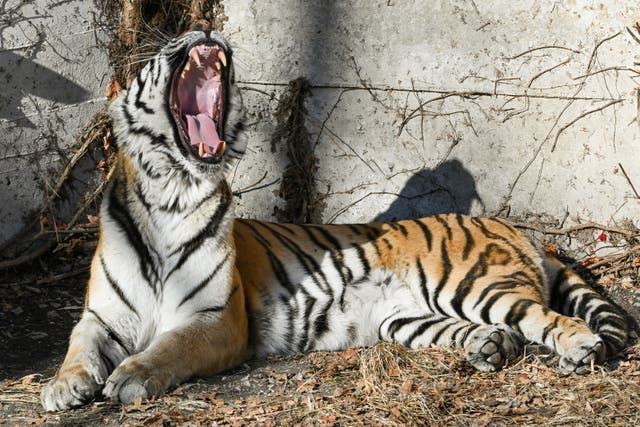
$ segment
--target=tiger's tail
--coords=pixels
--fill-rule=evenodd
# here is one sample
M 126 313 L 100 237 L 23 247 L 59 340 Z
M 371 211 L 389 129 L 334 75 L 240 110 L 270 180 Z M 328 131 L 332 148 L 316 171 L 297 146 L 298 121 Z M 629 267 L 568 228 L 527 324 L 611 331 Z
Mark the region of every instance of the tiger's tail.
M 545 266 L 550 273 L 549 288 L 549 304 L 551 308 L 567 316 L 582 318 L 593 331 L 601 337 L 605 344 L 607 358 L 615 355 L 623 349 L 628 339 L 629 325 L 625 316 L 620 310 L 597 292 L 572 270 L 552 255 L 547 254 Z

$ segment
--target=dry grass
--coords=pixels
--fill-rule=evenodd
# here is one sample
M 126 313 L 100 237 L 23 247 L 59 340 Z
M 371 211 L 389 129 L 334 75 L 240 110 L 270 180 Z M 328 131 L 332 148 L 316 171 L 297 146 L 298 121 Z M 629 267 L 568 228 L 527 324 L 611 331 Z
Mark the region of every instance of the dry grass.
M 159 400 L 122 407 L 100 401 L 85 409 L 49 414 L 41 412 L 38 405 L 39 384 L 34 376 L 3 385 L 0 397 L 0 406 L 12 405 L 14 413 L 9 419 L 13 425 L 48 422 L 97 423 L 108 425 L 154 426 L 167 425 L 427 425 L 640 425 L 640 345 L 629 348 L 616 363 L 615 369 L 599 368 L 584 376 L 558 374 L 553 367 L 554 359 L 531 355 L 498 373 L 481 373 L 470 367 L 459 353 L 443 348 L 431 348 L 412 352 L 394 344 L 383 343 L 370 348 L 331 353 L 315 353 L 288 361 L 273 361 L 266 366 L 227 377 L 216 376 L 211 383 L 186 384 Z M 244 387 L 249 394 L 239 391 Z

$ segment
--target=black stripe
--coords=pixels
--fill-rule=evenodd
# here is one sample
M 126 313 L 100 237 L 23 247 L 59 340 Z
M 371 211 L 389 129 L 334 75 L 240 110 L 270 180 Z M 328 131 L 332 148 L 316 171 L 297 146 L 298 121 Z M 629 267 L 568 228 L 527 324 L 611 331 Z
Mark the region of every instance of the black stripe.
M 437 345 L 438 344 L 437 342 L 443 334 L 446 331 L 452 327 L 455 323 L 450 323 L 441 328 L 432 338 L 432 343 Z
M 214 213 L 207 224 L 202 228 L 198 234 L 193 237 L 186 243 L 171 253 L 170 257 L 181 251 L 180 257 L 177 263 L 167 275 L 165 280 L 169 278 L 175 271 L 179 270 L 188 259 L 208 238 L 216 236 L 219 228 L 227 213 L 231 205 L 231 197 L 225 182 L 222 184 L 223 188 L 219 203 Z
M 459 214 L 456 214 L 456 219 L 460 228 L 463 230 L 465 237 L 465 245 L 463 251 L 463 255 L 462 259 L 465 260 L 469 257 L 470 252 L 474 245 L 474 241 L 469 229 L 465 226 L 463 220 L 463 216 Z
M 424 333 L 433 326 L 443 321 L 443 318 L 438 317 L 432 320 L 428 320 L 422 323 L 404 343 L 403 345 L 409 348 L 412 348 L 413 341 Z M 424 345 L 430 344 L 434 341 L 428 343 L 424 343 Z
M 452 269 L 452 265 L 450 261 L 446 247 L 446 241 L 443 239 L 441 242 L 441 247 L 442 269 L 443 274 L 437 286 L 433 296 L 433 301 L 435 310 L 443 314 L 445 314 L 439 304 L 438 301 L 439 296 L 444 287 L 447 283 Z
M 231 300 L 234 295 L 238 290 L 239 286 L 236 285 L 231 291 L 228 296 L 227 299 L 223 305 L 219 306 L 214 306 L 198 310 L 197 313 L 215 313 L 223 311 L 229 304 Z
M 395 223 L 395 224 L 400 231 L 402 235 L 406 238 L 408 235 L 408 231 L 406 227 L 403 224 L 399 223 Z
M 139 317 L 139 315 L 137 311 L 130 301 L 127 298 L 122 289 L 113 278 L 110 274 L 108 270 L 102 254 L 100 254 L 100 262 L 108 283 L 109 283 L 112 289 L 120 299 L 123 303 L 129 310 L 133 312 Z
M 424 269 L 419 255 L 416 260 L 416 263 L 418 271 L 420 286 L 424 300 L 432 313 L 434 311 L 431 305 L 431 302 L 429 297 L 428 286 Z
M 514 291 L 509 290 L 505 291 L 497 292 L 491 296 L 487 302 L 483 307 L 481 311 L 481 318 L 484 323 L 488 324 L 492 323 L 490 316 L 490 312 L 495 303 L 501 298 L 506 295 L 515 294 L 518 293 Z
M 449 340 L 451 345 L 457 345 L 457 338 L 459 333 L 470 325 L 465 322 L 458 322 L 463 324 L 460 326 L 454 331 Z M 466 335 L 462 337 L 463 342 L 466 337 Z
M 481 326 L 482 325 L 478 324 L 472 323 L 469 327 L 465 332 L 465 334 L 462 339 L 461 342 L 461 346 L 463 349 L 466 345 L 466 342 L 473 332 Z
M 520 321 L 526 317 L 528 309 L 532 306 L 538 304 L 537 302 L 529 299 L 521 299 L 514 303 L 505 317 L 504 322 L 506 324 L 512 328 L 519 331 L 520 330 L 519 325 Z
M 471 291 L 476 280 L 487 275 L 488 269 L 488 261 L 494 251 L 502 251 L 495 243 L 489 243 L 484 251 L 478 256 L 478 260 L 476 262 L 469 270 L 456 289 L 455 294 L 451 301 L 451 305 L 460 318 L 467 319 L 463 312 L 463 307 L 464 301 Z
M 110 339 L 116 343 L 124 351 L 126 355 L 130 355 L 130 352 L 124 344 L 124 340 L 114 331 L 110 328 L 102 318 L 91 308 L 87 308 L 86 311 L 92 314 L 107 333 Z
M 530 257 L 523 253 L 511 240 L 490 231 L 486 227 L 481 218 L 471 217 L 470 219 L 472 223 L 478 227 L 485 236 L 492 239 L 501 241 L 511 248 L 517 255 L 521 263 L 527 266 L 536 276 L 536 283 L 540 285 L 544 283 L 543 273 L 537 263 L 533 261 Z
M 339 273 L 342 283 L 343 287 L 346 287 L 347 283 L 347 278 L 343 270 L 344 264 L 343 266 L 344 260 L 341 251 L 334 251 L 326 245 L 320 241 L 318 239 L 312 231 L 318 228 L 311 227 L 307 226 L 301 226 L 298 228 L 302 229 L 309 238 L 313 243 L 324 251 L 328 253 L 335 270 Z M 341 305 L 343 304 L 342 297 L 341 299 Z M 343 291 L 344 294 L 344 288 Z
M 447 236 L 447 237 L 450 241 L 452 238 L 452 231 L 450 226 L 449 225 L 447 220 L 441 217 L 443 216 L 440 215 L 435 215 L 433 218 L 442 225 L 446 232 Z
M 356 235 L 361 236 L 362 234 L 363 233 L 359 230 L 358 225 L 352 224 L 347 224 L 349 225 L 345 225 Z
M 541 342 L 545 344 L 546 339 L 551 331 L 558 327 L 559 322 L 560 318 L 559 316 L 554 319 L 554 321 L 546 326 L 543 331 L 542 336 Z
M 294 231 L 289 227 L 293 227 L 295 225 L 291 224 L 271 223 L 269 224 L 276 227 L 277 227 L 281 229 L 291 235 L 294 236 L 296 235 L 295 231 Z M 301 227 L 299 226 L 295 227 L 297 228 Z
M 417 316 L 402 318 L 398 318 L 392 321 L 389 325 L 387 329 L 387 334 L 390 338 L 395 339 L 395 334 L 403 327 L 409 324 L 419 320 L 426 320 L 434 316 L 426 316 Z
M 515 291 L 516 288 L 520 288 L 527 287 L 532 288 L 533 291 L 538 292 L 540 291 L 529 282 L 524 282 L 516 279 L 510 278 L 510 279 L 494 282 L 485 286 L 478 297 L 475 298 L 475 302 L 473 306 L 474 309 L 479 306 L 492 291 L 503 290 L 507 289 Z M 537 295 L 542 299 L 543 299 L 541 295 Z
M 260 225 L 268 231 L 285 247 L 294 255 L 306 273 L 316 284 L 319 288 L 327 292 L 331 296 L 333 295 L 333 291 L 323 271 L 315 259 L 303 250 L 300 246 L 290 239 L 274 229 L 272 224 L 260 222 L 256 222 L 256 224 Z M 323 283 L 315 277 L 319 275 Z
M 231 256 L 231 252 L 227 252 L 226 256 L 222 259 L 210 274 L 202 281 L 189 292 L 181 301 L 178 305 L 177 308 L 181 307 L 183 304 L 191 299 L 198 293 L 207 286 L 218 273 L 223 266 L 228 262 Z
M 136 182 L 134 186 L 134 192 L 137 197 L 142 204 L 146 211 L 148 215 L 151 215 L 151 206 L 144 195 L 140 184 L 139 182 Z
M 384 319 L 380 322 L 378 329 L 378 337 L 379 341 L 383 341 L 384 339 L 382 335 L 382 329 L 384 325 L 388 320 L 397 315 L 399 311 L 394 311 L 393 313 L 389 315 Z
M 108 212 L 110 216 L 124 232 L 127 238 L 129 245 L 133 247 L 139 258 L 139 267 L 144 279 L 152 290 L 156 293 L 157 289 L 156 283 L 157 279 L 157 270 L 149 250 L 150 248 L 155 252 L 151 246 L 145 245 L 143 238 L 133 219 L 123 205 L 121 204 L 116 195 L 116 189 L 109 194 L 109 199 Z
M 339 241 L 327 230 L 324 227 L 315 225 L 306 225 L 305 227 L 312 229 L 320 233 L 324 239 L 334 247 L 336 251 L 335 254 L 339 261 L 342 265 L 344 270 L 346 282 L 351 282 L 353 279 L 353 274 L 350 268 L 346 265 L 342 251 L 342 247 Z
M 414 220 L 414 222 L 421 230 L 425 238 L 427 245 L 427 249 L 430 251 L 432 247 L 432 234 L 431 232 L 425 224 L 420 220 Z
M 252 224 L 245 220 L 237 219 L 237 221 L 248 227 L 258 242 L 263 248 L 266 255 L 270 262 L 273 271 L 281 285 L 292 295 L 297 291 L 289 278 L 285 268 L 280 260 L 276 257 L 271 249 L 269 241 L 264 238 Z
M 304 322 L 301 339 L 298 344 L 298 351 L 302 352 L 308 350 L 309 341 L 310 325 L 310 317 L 314 307 L 317 300 L 307 292 L 304 288 L 300 287 L 300 291 L 305 298 L 305 309 L 303 315 Z M 293 330 L 293 320 L 291 323 L 290 329 Z
M 368 275 L 371 269 L 370 265 L 366 258 L 366 255 L 364 250 L 358 243 L 354 243 L 352 246 L 356 251 L 359 259 L 362 265 L 363 271 L 364 271 L 364 275 Z
M 150 114 L 155 114 L 155 111 L 147 106 L 147 104 L 141 99 L 143 91 L 146 85 L 146 76 L 144 81 L 141 74 L 137 77 L 139 88 L 135 96 L 135 100 L 134 104 L 136 108 L 141 109 L 146 113 L 152 115 Z

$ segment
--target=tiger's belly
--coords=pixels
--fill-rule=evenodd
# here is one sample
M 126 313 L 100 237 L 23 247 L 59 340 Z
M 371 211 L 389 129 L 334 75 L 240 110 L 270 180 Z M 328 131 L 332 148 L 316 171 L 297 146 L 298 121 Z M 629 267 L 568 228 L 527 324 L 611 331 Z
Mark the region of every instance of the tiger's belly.
M 252 328 L 250 341 L 255 355 L 259 357 L 271 354 L 288 354 L 312 351 L 333 351 L 362 346 L 370 346 L 380 341 L 380 326 L 385 319 L 397 312 L 424 314 L 424 307 L 419 307 L 408 285 L 402 281 L 394 274 L 380 270 L 374 270 L 365 278 L 350 283 L 332 294 L 309 286 L 308 280 L 302 280 L 293 293 L 276 285 L 260 295 L 259 304 L 249 308 L 252 321 Z

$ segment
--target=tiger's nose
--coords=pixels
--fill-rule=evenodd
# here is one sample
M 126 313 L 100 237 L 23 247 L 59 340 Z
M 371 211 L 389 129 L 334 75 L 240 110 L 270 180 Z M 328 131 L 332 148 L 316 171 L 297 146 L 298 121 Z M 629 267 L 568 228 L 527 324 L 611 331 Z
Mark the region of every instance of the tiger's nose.
M 193 27 L 194 32 L 195 31 L 200 31 L 209 32 L 211 29 L 211 23 L 206 20 L 202 19 L 197 21 L 196 22 Z

